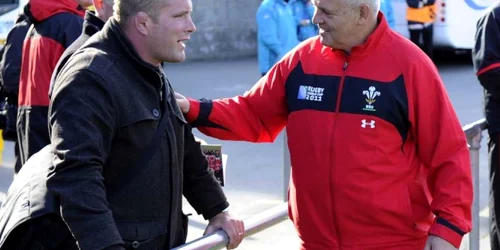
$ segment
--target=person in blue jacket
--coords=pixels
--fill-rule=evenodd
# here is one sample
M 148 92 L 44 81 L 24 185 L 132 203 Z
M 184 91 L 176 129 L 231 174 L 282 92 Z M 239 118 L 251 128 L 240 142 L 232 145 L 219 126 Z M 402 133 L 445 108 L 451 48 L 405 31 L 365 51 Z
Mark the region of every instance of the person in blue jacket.
M 391 1 L 393 0 L 381 0 L 380 10 L 384 15 L 386 18 L 387 22 L 388 22 L 391 29 L 394 29 L 395 27 L 395 20 L 393 12 L 392 4 Z
M 266 74 L 268 70 L 288 52 L 297 45 L 299 42 L 297 35 L 297 24 L 293 12 L 291 0 L 264 0 L 261 4 L 257 12 L 256 18 L 257 22 L 257 31 L 258 53 L 259 69 L 262 76 Z
M 297 0 L 292 3 L 295 17 L 298 26 L 297 29 L 298 37 L 299 41 L 303 41 L 311 37 L 318 35 L 319 31 L 318 26 L 312 23 L 312 18 L 314 14 L 314 7 L 311 0 Z

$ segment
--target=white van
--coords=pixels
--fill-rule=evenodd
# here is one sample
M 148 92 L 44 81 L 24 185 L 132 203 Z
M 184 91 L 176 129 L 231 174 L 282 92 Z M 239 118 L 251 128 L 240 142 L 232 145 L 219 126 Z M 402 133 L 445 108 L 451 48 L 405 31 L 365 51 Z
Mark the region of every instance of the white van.
M 0 0 L 0 47 L 2 47 L 6 39 L 9 32 L 13 27 L 18 16 L 22 11 L 25 5 L 27 4 L 28 0 Z
M 469 50 L 473 48 L 477 21 L 490 6 L 498 2 L 498 0 L 436 0 L 437 10 L 437 19 L 434 28 L 434 46 L 438 48 L 444 48 L 458 50 Z M 395 30 L 409 38 L 409 33 L 406 18 L 406 11 L 407 5 L 405 0 L 392 0 L 393 13 L 396 20 Z

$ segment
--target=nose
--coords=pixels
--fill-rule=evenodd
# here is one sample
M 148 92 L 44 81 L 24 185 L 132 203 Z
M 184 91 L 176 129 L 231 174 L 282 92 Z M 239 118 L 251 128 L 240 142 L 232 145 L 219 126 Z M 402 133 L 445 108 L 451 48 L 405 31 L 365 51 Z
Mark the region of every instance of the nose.
M 315 6 L 315 8 L 312 20 L 313 24 L 317 24 L 316 25 L 321 23 L 322 22 L 320 16 L 318 14 L 318 10 Z
M 189 16 L 188 25 L 188 27 L 187 32 L 190 33 L 194 33 L 196 31 L 196 27 L 193 21 L 191 16 Z

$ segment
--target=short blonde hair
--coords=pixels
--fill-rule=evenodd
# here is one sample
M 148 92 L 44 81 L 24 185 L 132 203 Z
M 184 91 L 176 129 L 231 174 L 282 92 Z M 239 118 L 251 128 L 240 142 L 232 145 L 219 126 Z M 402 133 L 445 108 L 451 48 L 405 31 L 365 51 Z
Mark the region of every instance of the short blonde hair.
M 114 7 L 114 11 L 115 15 L 114 15 L 120 25 L 124 25 L 129 21 L 130 17 L 139 12 L 145 12 L 155 20 L 157 19 L 159 9 L 160 9 L 167 4 L 168 0 L 115 0 Z

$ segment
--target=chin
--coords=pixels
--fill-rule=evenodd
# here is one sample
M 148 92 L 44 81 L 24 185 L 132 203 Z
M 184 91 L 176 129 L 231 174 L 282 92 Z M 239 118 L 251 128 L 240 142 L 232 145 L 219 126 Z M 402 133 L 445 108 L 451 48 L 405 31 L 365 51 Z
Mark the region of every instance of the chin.
M 182 62 L 186 59 L 186 55 L 184 51 L 183 51 L 174 54 L 168 57 L 165 61 L 171 63 L 177 63 Z
M 325 46 L 329 46 L 330 48 L 331 44 L 331 41 L 328 39 L 326 39 L 322 36 L 320 36 L 320 42 Z

